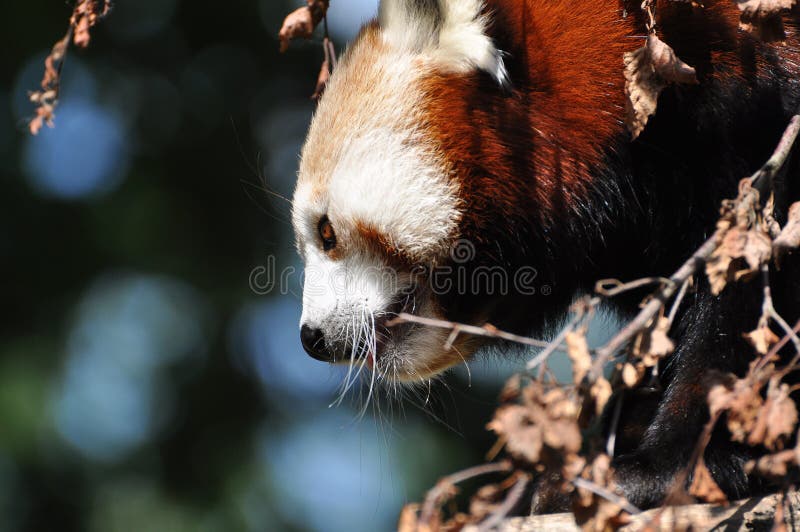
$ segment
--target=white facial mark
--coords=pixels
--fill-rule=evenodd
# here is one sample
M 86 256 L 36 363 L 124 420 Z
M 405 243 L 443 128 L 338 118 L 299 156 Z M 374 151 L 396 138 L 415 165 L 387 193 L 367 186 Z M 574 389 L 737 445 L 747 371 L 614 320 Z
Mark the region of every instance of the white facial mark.
M 378 128 L 368 136 L 353 139 L 343 153 L 331 176 L 328 189 L 331 215 L 346 223 L 361 223 L 382 233 L 394 246 L 415 259 L 422 261 L 446 253 L 452 235 L 456 232 L 460 217 L 456 185 L 446 176 L 446 169 L 426 147 L 423 140 L 414 139 L 414 134 Z

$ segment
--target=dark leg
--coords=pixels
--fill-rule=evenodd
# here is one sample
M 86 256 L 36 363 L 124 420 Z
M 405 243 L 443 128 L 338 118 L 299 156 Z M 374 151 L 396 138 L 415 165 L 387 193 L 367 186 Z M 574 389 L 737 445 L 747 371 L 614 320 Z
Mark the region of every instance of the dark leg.
M 636 451 L 616 457 L 617 480 L 630 502 L 641 507 L 650 507 L 661 503 L 676 475 L 687 465 L 700 435 L 709 418 L 706 399 L 715 373 L 733 373 L 743 377 L 753 356 L 753 349 L 742 339 L 742 333 L 755 329 L 761 309 L 761 287 L 758 281 L 729 287 L 718 298 L 711 295 L 704 281 L 691 299 L 673 329 L 676 351 L 664 365 L 662 378 L 666 388 L 653 420 Z M 725 493 L 732 499 L 744 496 L 750 487 L 743 471 L 745 449 L 731 443 L 723 426 L 714 432 L 705 454 L 706 462 L 715 479 Z

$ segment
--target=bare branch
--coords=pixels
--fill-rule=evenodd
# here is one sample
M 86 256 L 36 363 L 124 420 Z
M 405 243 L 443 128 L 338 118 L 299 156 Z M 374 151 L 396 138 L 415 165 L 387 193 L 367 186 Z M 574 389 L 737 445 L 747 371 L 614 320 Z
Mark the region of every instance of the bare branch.
M 758 190 L 763 195 L 771 188 L 773 179 L 784 165 L 791 151 L 800 130 L 800 113 L 792 117 L 779 142 L 775 150 L 772 155 L 762 167 L 750 178 L 752 186 Z
M 497 338 L 535 347 L 545 348 L 549 346 L 550 342 L 535 339 L 499 330 L 488 324 L 481 327 L 441 320 L 416 316 L 406 313 L 401 313 L 396 317 L 388 322 L 386 326 L 391 327 L 401 323 L 415 323 L 431 327 L 452 330 L 451 337 L 448 341 L 451 346 L 457 334 L 463 333 L 485 337 Z

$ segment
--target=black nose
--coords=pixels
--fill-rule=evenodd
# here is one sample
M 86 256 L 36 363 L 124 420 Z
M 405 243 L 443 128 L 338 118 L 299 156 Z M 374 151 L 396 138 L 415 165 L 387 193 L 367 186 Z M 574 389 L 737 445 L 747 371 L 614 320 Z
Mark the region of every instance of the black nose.
M 306 352 L 313 358 L 324 361 L 330 361 L 330 356 L 325 343 L 324 334 L 321 329 L 314 328 L 304 324 L 301 328 L 301 342 Z

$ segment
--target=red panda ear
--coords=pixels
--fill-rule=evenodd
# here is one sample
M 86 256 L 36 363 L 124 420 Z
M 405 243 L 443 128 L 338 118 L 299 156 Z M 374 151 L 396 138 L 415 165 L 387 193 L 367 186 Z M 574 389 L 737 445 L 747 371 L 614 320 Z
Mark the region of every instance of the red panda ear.
M 454 72 L 467 72 L 471 70 L 482 70 L 494 77 L 501 86 L 507 84 L 507 76 L 501 53 L 487 34 L 488 17 L 483 11 L 483 0 L 380 0 L 379 22 L 386 39 L 393 45 L 412 53 L 417 53 L 427 56 L 440 68 Z

